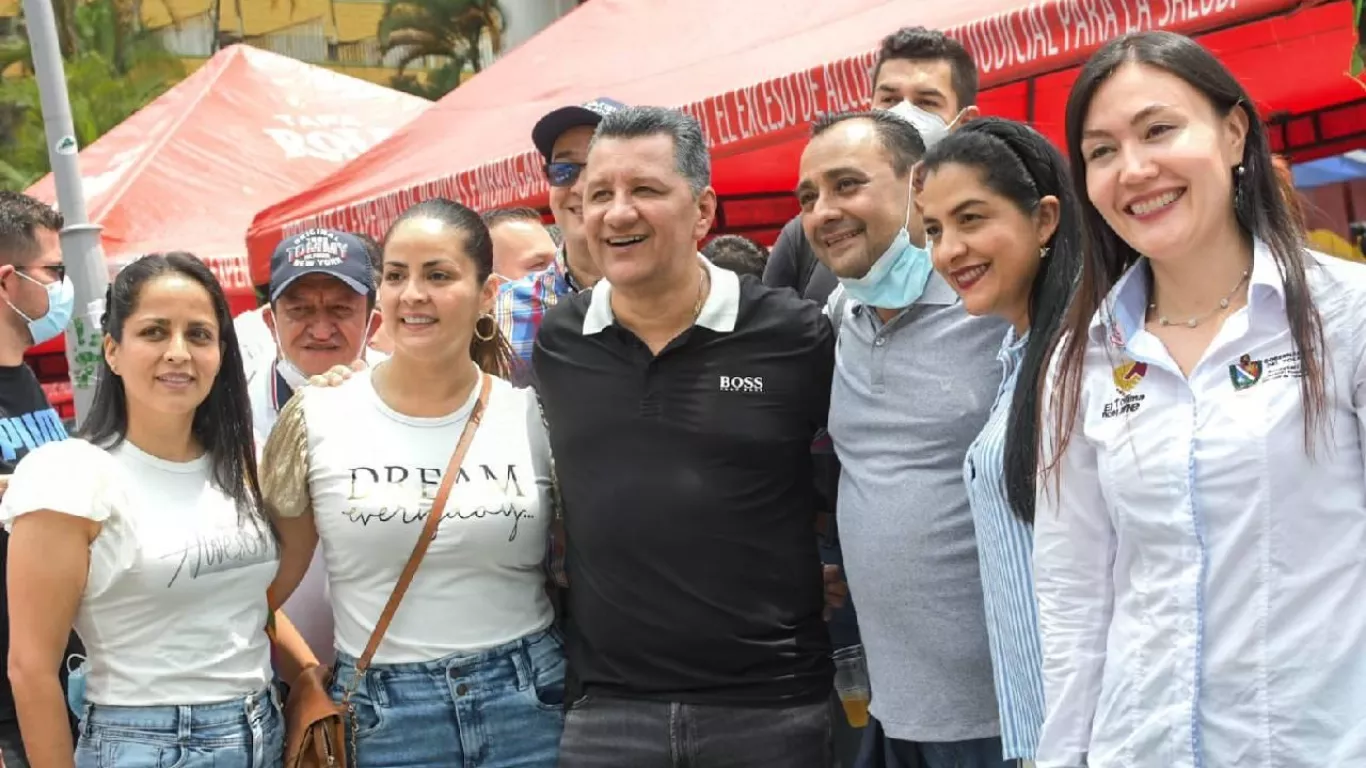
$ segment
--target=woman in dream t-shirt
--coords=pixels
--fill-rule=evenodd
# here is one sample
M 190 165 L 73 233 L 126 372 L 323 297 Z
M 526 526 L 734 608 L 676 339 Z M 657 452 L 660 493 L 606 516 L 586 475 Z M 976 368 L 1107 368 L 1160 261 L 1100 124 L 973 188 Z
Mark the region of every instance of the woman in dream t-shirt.
M 555 766 L 563 723 L 564 665 L 562 643 L 553 629 L 544 565 L 552 511 L 549 447 L 534 395 L 497 378 L 445 507 L 438 530 L 366 673 L 357 678 L 356 666 L 419 536 L 485 376 L 506 377 L 510 353 L 489 311 L 496 293 L 490 235 L 475 211 L 439 198 L 418 205 L 401 215 L 386 237 L 378 305 L 393 346 L 393 357 L 333 388 L 307 388 L 285 407 L 263 453 L 265 496 L 281 538 L 281 569 L 270 593 L 273 607 L 282 603 L 299 583 L 321 539 L 333 603 L 337 657 L 331 676 L 331 692 L 338 701 L 352 684 L 354 744 L 358 767 L 465 765 L 485 768 Z
M 261 508 L 244 375 L 226 298 L 209 268 L 190 254 L 144 256 L 119 273 L 108 293 L 99 381 L 83 438 L 47 444 L 32 452 L 16 470 L 0 511 L 10 531 L 10 675 L 30 764 L 52 768 L 74 765 L 71 739 L 57 671 L 72 621 L 88 652 L 88 668 L 75 767 L 275 768 L 282 760 L 282 717 L 272 688 L 265 591 L 278 570 L 278 548 Z

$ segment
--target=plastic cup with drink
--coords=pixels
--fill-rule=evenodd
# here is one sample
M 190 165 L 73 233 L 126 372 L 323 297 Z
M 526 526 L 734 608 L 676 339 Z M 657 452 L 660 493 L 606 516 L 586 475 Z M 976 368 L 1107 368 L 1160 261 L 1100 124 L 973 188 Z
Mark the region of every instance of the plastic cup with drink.
M 843 706 L 846 718 L 852 728 L 863 728 L 868 724 L 871 693 L 864 651 L 861 645 L 854 645 L 836 651 L 833 655 L 835 666 L 835 687 Z

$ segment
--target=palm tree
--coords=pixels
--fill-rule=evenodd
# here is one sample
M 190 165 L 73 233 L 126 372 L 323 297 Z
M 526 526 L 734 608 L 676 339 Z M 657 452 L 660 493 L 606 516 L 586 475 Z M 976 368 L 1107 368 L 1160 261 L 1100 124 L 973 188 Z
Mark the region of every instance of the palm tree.
M 386 0 L 378 31 L 382 52 L 386 54 L 396 50 L 401 52 L 397 61 L 398 77 L 402 77 L 407 66 L 423 58 L 430 57 L 446 59 L 458 71 L 467 65 L 477 73 L 484 67 L 480 50 L 481 42 L 487 37 L 495 53 L 501 52 L 503 31 L 506 26 L 506 16 L 497 0 Z
M 497 0 L 471 0 L 467 3 L 468 7 L 462 17 L 457 20 L 457 26 L 464 34 L 467 46 L 477 53 L 470 60 L 473 71 L 477 73 L 481 71 L 484 64 L 481 53 L 483 40 L 486 36 L 492 52 L 496 57 L 503 49 L 503 32 L 506 28 L 506 17 Z

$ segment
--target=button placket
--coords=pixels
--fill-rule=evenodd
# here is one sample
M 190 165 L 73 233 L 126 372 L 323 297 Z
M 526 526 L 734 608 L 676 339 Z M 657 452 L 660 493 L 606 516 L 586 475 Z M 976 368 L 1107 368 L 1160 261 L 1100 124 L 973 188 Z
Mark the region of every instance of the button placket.
M 874 391 L 880 392 L 884 389 L 885 377 L 887 334 L 888 329 L 884 327 L 878 331 L 874 339 L 870 357 L 871 357 L 872 385 Z

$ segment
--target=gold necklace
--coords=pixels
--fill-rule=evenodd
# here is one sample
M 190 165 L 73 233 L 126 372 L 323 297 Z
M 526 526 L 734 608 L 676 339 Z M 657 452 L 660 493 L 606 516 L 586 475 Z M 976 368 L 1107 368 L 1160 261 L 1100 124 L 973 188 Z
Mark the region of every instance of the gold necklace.
M 693 321 L 696 322 L 704 305 L 706 297 L 705 287 L 708 275 L 706 268 L 699 265 L 700 274 L 699 277 L 698 296 L 695 304 Z
M 1249 277 L 1249 270 L 1244 270 L 1238 281 L 1225 297 L 1221 298 L 1216 308 L 1202 315 L 1195 316 L 1179 323 L 1173 323 L 1167 316 L 1162 315 L 1157 318 L 1159 325 L 1163 327 L 1174 325 L 1183 325 L 1188 328 L 1195 328 L 1201 322 L 1229 307 L 1233 296 Z M 1149 304 L 1149 310 L 1156 314 L 1156 302 Z

